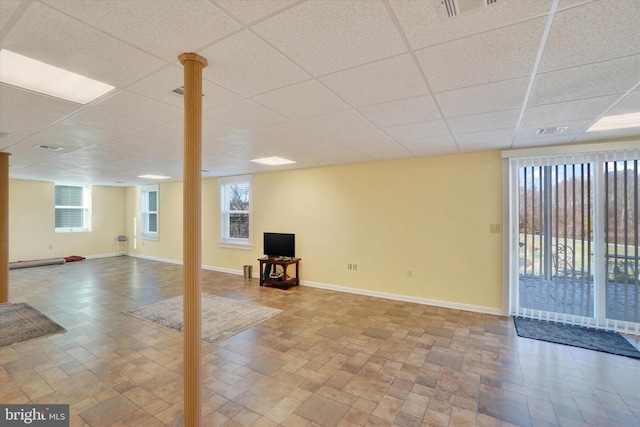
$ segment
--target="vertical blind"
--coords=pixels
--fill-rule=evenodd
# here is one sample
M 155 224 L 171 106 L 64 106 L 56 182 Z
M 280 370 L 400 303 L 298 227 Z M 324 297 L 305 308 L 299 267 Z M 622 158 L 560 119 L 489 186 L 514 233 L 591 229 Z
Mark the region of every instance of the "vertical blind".
M 529 157 L 515 157 L 510 159 L 510 216 L 515 223 L 510 229 L 510 289 L 511 313 L 517 315 L 619 330 L 640 334 L 639 207 L 639 149 L 626 149 L 613 152 L 599 152 Z

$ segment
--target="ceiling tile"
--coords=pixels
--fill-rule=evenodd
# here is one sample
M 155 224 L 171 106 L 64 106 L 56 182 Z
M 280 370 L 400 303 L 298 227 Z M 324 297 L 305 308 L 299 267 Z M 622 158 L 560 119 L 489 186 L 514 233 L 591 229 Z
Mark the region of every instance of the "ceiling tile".
M 633 55 L 627 57 L 591 64 L 545 73 L 538 74 L 535 79 L 532 93 L 528 105 L 537 105 L 586 98 L 595 97 L 626 92 L 636 85 L 640 79 L 640 55 Z
M 459 151 L 453 139 L 449 134 L 444 136 L 420 138 L 400 141 L 400 144 L 414 155 L 417 156 L 424 156 L 459 153 Z
M 591 118 L 596 117 L 619 99 L 619 96 L 609 96 L 585 99 L 531 107 L 526 109 L 521 122 L 521 126 L 525 126 L 560 122 L 559 123 Z
M 450 129 L 454 134 L 474 132 L 478 132 L 509 128 L 514 128 L 517 124 L 520 114 L 520 110 L 508 110 L 502 111 L 486 113 L 447 119 Z
M 308 79 L 311 77 L 294 63 L 261 39 L 248 31 L 244 31 L 227 38 L 202 51 L 201 55 L 208 59 L 208 66 L 202 70 L 204 78 L 216 83 L 227 89 L 245 96 L 251 96 Z
M 51 115 L 45 115 L 19 111 L 3 107 L 0 111 L 0 132 L 7 133 L 11 136 L 0 139 L 0 147 L 3 149 L 11 146 L 19 142 L 25 138 L 35 133 L 40 129 L 48 127 L 57 121 L 59 117 Z
M 515 126 L 514 128 L 479 132 L 456 134 L 453 135 L 460 148 L 465 145 L 487 143 L 501 141 L 509 141 L 509 145 L 515 135 Z
M 238 19 L 246 24 L 254 22 L 296 3 L 299 0 L 272 0 L 266 1 L 244 0 L 216 0 L 217 5 L 218 4 Z
M 66 122 L 106 130 L 123 133 L 125 134 L 138 132 L 142 130 L 150 128 L 153 124 L 145 122 L 122 115 L 114 114 L 110 112 L 100 110 L 93 108 L 87 108 L 64 121 Z
M 631 1 L 595 1 L 561 11 L 556 14 L 540 64 L 540 71 L 544 72 L 640 53 L 640 33 L 638 27 L 640 20 L 640 1 Z
M 240 25 L 208 1 L 165 1 L 147 0 L 125 1 L 117 0 L 111 1 L 103 0 L 89 3 L 78 0 L 68 0 L 63 2 L 56 0 L 43 0 L 52 7 L 61 11 L 126 42 L 140 49 L 169 61 L 176 60 L 181 53 L 197 51 L 209 44 L 212 40 L 219 39 L 239 29 Z M 171 33 L 171 38 L 165 35 Z M 183 31 L 186 27 L 190 31 Z
M 322 136 L 327 136 L 359 131 L 375 128 L 371 123 L 354 110 L 340 112 L 306 119 L 296 122 Z
M 252 100 L 280 113 L 289 118 L 295 120 L 306 118 L 313 116 L 336 112 L 350 109 L 349 105 L 343 101 L 319 82 L 316 80 L 310 80 L 299 83 L 272 91 L 253 97 Z
M 435 94 L 435 97 L 445 117 L 451 117 L 462 116 L 521 108 L 524 102 L 529 80 L 528 78 L 515 79 Z
M 255 130 L 255 133 L 266 138 L 283 143 L 301 141 L 319 137 L 322 133 L 311 129 L 297 122 L 289 122 L 266 127 Z
M 12 15 L 16 10 L 18 6 L 21 2 L 20 0 L 4 0 L 0 2 L 0 31 L 4 30 L 4 28 L 7 24 Z
M 96 128 L 66 121 L 62 121 L 46 129 L 46 133 L 56 134 L 64 137 L 84 139 L 99 142 L 106 142 L 117 138 L 121 136 L 123 132 Z
M 379 61 L 322 77 L 320 80 L 351 105 L 357 107 L 382 103 L 428 93 L 426 87 L 413 61 L 409 55 L 401 55 L 395 57 Z
M 444 120 L 435 120 L 433 121 L 397 126 L 384 128 L 385 132 L 398 141 L 435 137 L 449 135 L 449 131 Z
M 477 143 L 477 144 L 460 145 L 460 152 L 464 153 L 473 152 L 483 151 L 500 150 L 510 149 L 512 145 L 510 140 L 506 141 L 488 142 Z
M 54 117 L 62 118 L 83 107 L 79 104 L 26 90 L 4 84 L 0 84 L 0 110 L 6 108 L 36 114 L 46 115 Z
M 126 89 L 131 91 L 165 103 L 174 105 L 183 109 L 184 107 L 184 97 L 172 91 L 184 86 L 184 72 L 183 68 L 172 65 L 154 73 L 130 86 Z M 236 101 L 242 98 L 240 95 L 223 88 L 216 84 L 203 78 L 202 85 L 203 92 L 202 105 L 203 110 L 209 109 Z
M 623 99 L 609 111 L 606 114 L 607 116 L 612 115 L 618 115 L 632 113 L 636 112 L 640 112 L 640 90 L 635 90 L 637 91 L 632 92 Z
M 417 96 L 419 97 L 409 98 L 371 106 L 359 108 L 358 111 L 379 127 L 387 127 L 434 120 L 442 118 L 431 96 Z
M 363 1 L 344 1 L 319 1 L 305 2 L 255 26 L 255 31 L 315 76 L 318 76 L 381 59 L 389 56 L 405 52 L 406 48 L 382 2 L 377 0 Z
M 455 89 L 526 76 L 531 74 L 545 23 L 544 17 L 528 21 L 420 50 L 415 53 L 427 77 L 428 82 L 434 92 Z M 473 72 L 469 72 L 469 64 L 473 64 Z
M 2 42 L 2 47 L 22 55 L 116 86 L 123 86 L 138 80 L 153 70 L 161 68 L 165 62 L 130 45 L 37 2 L 32 2 L 22 18 Z
M 138 120 L 155 124 L 163 124 L 183 117 L 183 108 L 179 108 L 129 91 L 122 91 L 111 96 L 95 106 L 96 109 L 109 112 L 116 114 L 123 114 L 131 118 Z
M 452 18 L 443 17 L 440 10 L 444 7 L 441 1 L 390 0 L 390 4 L 402 27 L 412 47 L 416 49 L 445 42 L 498 28 L 546 13 L 550 10 L 553 0 L 517 1 L 508 1 L 469 11 Z
M 269 126 L 287 121 L 285 117 L 256 103 L 249 100 L 244 100 L 209 110 L 203 112 L 203 115 L 212 118 L 240 129 L 246 130 Z

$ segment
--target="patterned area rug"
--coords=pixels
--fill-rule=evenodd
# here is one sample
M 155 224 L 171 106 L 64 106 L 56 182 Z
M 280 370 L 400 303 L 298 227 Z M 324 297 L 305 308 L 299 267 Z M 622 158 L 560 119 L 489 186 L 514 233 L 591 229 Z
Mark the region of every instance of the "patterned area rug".
M 203 293 L 201 301 L 201 324 L 202 340 L 209 343 L 216 343 L 249 328 L 258 323 L 282 312 L 282 310 L 242 302 L 210 294 Z M 153 304 L 122 312 L 137 318 L 148 321 L 181 333 L 183 329 L 183 296 L 177 296 Z
M 67 332 L 64 328 L 47 317 L 26 303 L 9 303 L 0 306 L 0 348 L 59 333 Z
M 516 331 L 518 336 L 593 350 L 640 359 L 640 351 L 637 349 L 619 333 L 559 323 L 514 317 Z

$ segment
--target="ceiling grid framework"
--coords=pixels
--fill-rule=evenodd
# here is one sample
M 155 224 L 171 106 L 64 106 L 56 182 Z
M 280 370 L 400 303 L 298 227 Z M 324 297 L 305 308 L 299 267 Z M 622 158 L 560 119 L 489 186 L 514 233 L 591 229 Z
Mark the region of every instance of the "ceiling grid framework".
M 640 4 L 637 0 L 505 0 L 447 17 L 440 0 L 273 0 L 268 2 L 225 0 L 156 1 L 2 0 L 0 4 L 0 47 L 115 86 L 111 92 L 83 106 L 0 83 L 0 135 L 0 151 L 10 152 L 10 178 L 125 186 L 151 183 L 138 175 L 155 174 L 182 180 L 183 98 L 172 91 L 182 86 L 183 73 L 177 56 L 191 51 L 209 59 L 203 78 L 203 176 L 217 177 L 269 171 L 501 149 L 536 147 L 640 137 L 640 127 L 593 132 L 585 131 L 603 116 L 640 112 Z M 275 156 L 287 158 L 297 163 L 278 166 L 263 166 L 250 160 Z M 560 134 L 538 130 L 567 127 Z

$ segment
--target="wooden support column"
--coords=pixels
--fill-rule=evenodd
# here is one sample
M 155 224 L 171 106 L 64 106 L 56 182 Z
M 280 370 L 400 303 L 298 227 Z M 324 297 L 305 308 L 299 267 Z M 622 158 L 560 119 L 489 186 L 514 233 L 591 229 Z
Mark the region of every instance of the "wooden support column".
M 9 299 L 9 208 L 9 153 L 4 152 L 0 152 L 0 304 L 8 303 Z
M 179 59 L 184 68 L 184 143 L 183 220 L 183 296 L 184 300 L 183 311 L 184 326 L 183 331 L 184 395 L 184 427 L 199 427 L 201 419 L 201 284 L 200 278 L 201 264 L 201 150 L 202 118 L 202 69 L 207 66 L 207 59 L 193 53 L 182 53 Z

